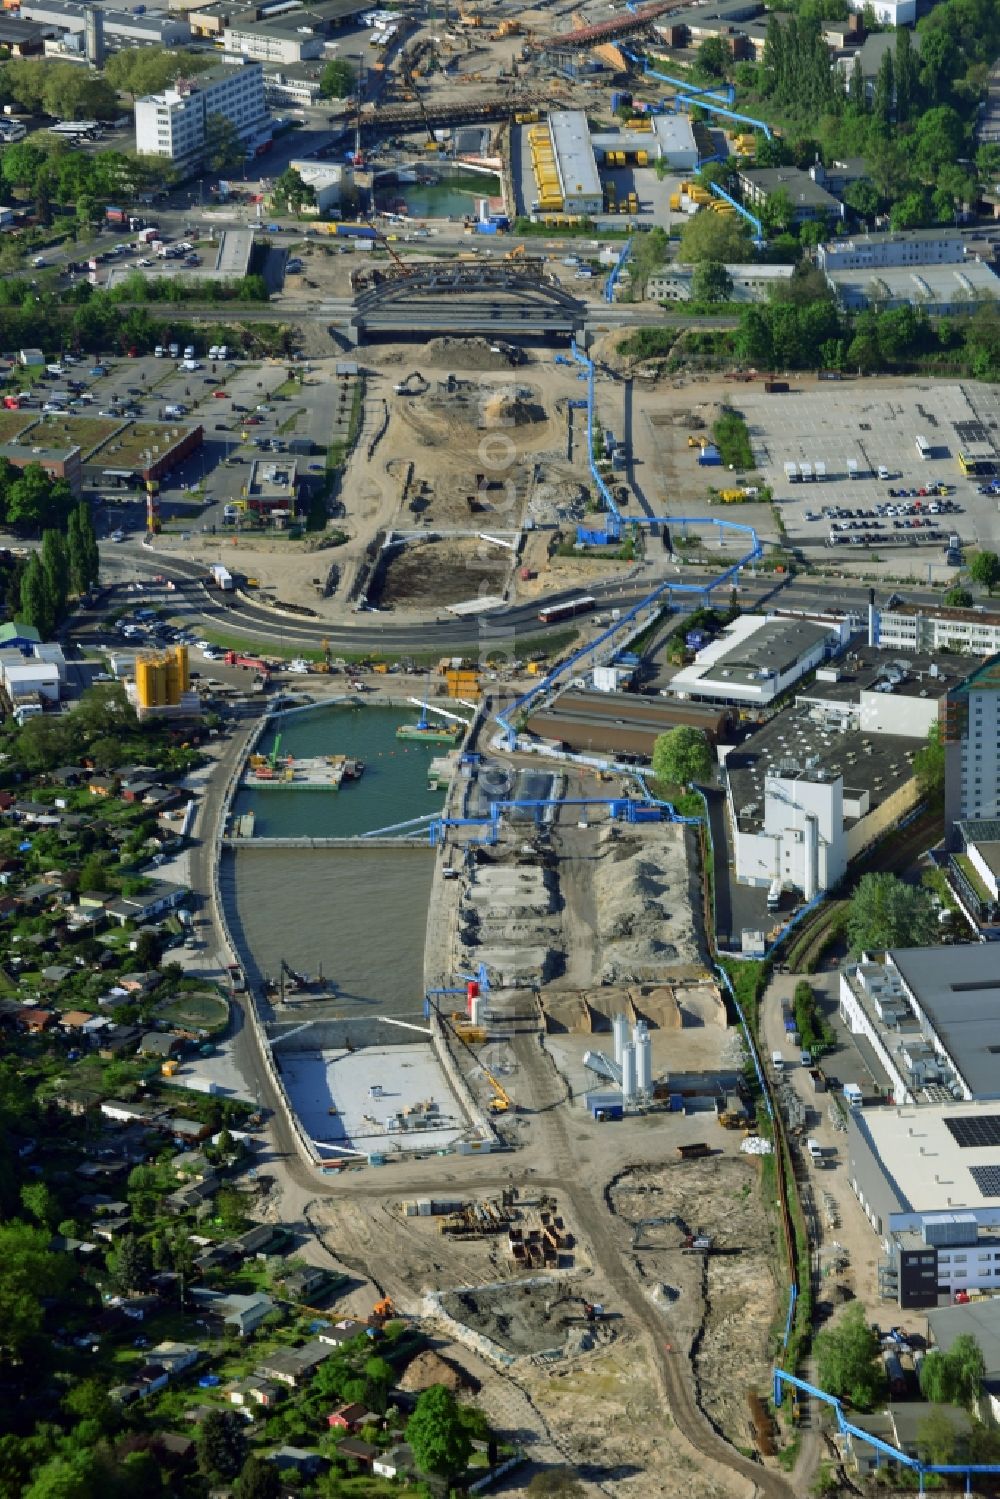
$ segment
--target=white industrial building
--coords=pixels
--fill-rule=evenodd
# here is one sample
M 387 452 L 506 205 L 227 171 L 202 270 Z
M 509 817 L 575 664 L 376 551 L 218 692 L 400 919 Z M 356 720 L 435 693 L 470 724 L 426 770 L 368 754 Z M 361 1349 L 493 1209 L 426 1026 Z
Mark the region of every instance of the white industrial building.
M 228 26 L 223 33 L 224 52 L 266 63 L 288 65 L 321 57 L 324 49 L 324 38 L 310 29 L 297 30 L 292 27 L 265 26 L 257 24 L 253 26 Z
M 900 604 L 891 609 L 884 609 L 878 613 L 877 639 L 880 647 L 908 652 L 965 651 L 978 658 L 1000 652 L 1000 618 L 981 609 L 934 606 Z
M 923 265 L 910 269 L 903 267 L 883 267 L 873 272 L 838 270 L 826 272 L 826 278 L 840 305 L 846 310 L 857 310 L 875 306 L 883 310 L 909 305 L 919 308 L 931 315 L 947 315 L 969 310 L 980 300 L 1000 300 L 1000 280 L 991 269 L 980 261 L 967 260 L 961 265 Z
M 752 707 L 766 707 L 830 655 L 841 649 L 849 637 L 849 626 L 845 620 L 817 620 L 796 616 L 747 614 L 734 619 L 708 646 L 697 652 L 694 662 L 678 671 L 670 681 L 669 692 L 680 698 Z
M 623 151 L 632 156 L 641 151 L 648 153 L 649 165 L 660 159 L 675 171 L 689 171 L 697 169 L 699 156 L 692 123 L 688 114 L 663 114 L 648 115 L 649 130 L 630 130 L 626 128 L 596 133 L 592 136 L 592 145 L 598 157 L 604 157 L 608 151 Z
M 551 112 L 548 117 L 548 125 L 557 175 L 565 213 L 583 215 L 600 214 L 603 210 L 603 191 L 586 113 L 581 110 Z
M 938 714 L 940 700 L 966 676 L 967 664 L 958 656 L 919 657 L 900 663 L 871 647 L 859 647 L 817 669 L 814 680 L 795 697 L 795 704 L 724 755 L 724 773 L 737 881 L 765 888 L 775 881 L 798 890 L 807 898 L 837 883 L 852 860 L 911 810 L 920 796 L 912 764 Z
M 962 1291 L 1000 1290 L 1000 1074 L 993 1059 L 1000 1048 L 1000 973 L 991 943 L 956 947 L 893 949 L 879 963 L 866 956 L 840 974 L 840 1013 L 853 1034 L 874 1084 L 889 1097 L 889 1105 L 849 1111 L 847 1136 L 849 1180 L 887 1255 L 879 1269 L 880 1290 L 903 1306 L 932 1307 Z
M 191 38 L 190 26 L 187 17 L 167 14 L 166 10 L 151 8 L 145 12 L 141 7 L 136 11 L 97 8 L 104 44 L 111 50 L 147 45 L 156 45 L 170 48 L 189 45 Z M 78 38 L 79 50 L 83 50 L 88 14 L 94 7 L 74 3 L 70 0 L 23 0 L 18 12 L 21 18 L 57 28 L 64 37 Z
M 58 662 L 26 657 L 18 650 L 0 650 L 0 684 L 16 709 L 19 701 L 37 696 L 49 702 L 58 703 L 60 694 L 60 671 Z
M 931 228 L 888 233 L 869 234 L 828 241 L 816 247 L 817 263 L 824 271 L 870 270 L 879 268 L 955 264 L 963 262 L 966 258 L 964 238 L 958 230 L 944 228 Z
M 768 301 L 771 290 L 775 285 L 790 280 L 794 272 L 794 266 L 783 264 L 742 264 L 732 263 L 725 266 L 732 283 L 731 300 L 748 303 Z M 689 264 L 674 263 L 662 267 L 651 273 L 647 279 L 645 296 L 647 301 L 689 301 L 692 296 L 692 284 L 696 267 Z
M 913 25 L 917 19 L 916 0 L 849 0 L 850 8 L 855 11 L 863 12 L 871 2 L 875 20 L 881 27 L 894 28 Z
M 187 80 L 178 80 L 175 88 L 137 99 L 135 107 L 136 149 L 139 154 L 164 158 L 174 162 L 195 162 L 205 147 L 206 123 L 213 114 L 221 115 L 231 123 L 243 140 L 250 140 L 261 131 L 268 117 L 264 91 L 263 72 L 260 63 L 249 63 L 243 66 L 219 67 Z

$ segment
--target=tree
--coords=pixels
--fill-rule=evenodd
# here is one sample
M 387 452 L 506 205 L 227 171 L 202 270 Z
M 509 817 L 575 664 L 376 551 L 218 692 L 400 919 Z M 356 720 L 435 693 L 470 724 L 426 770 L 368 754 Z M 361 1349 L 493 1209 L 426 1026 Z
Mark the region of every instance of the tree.
M 325 66 L 320 77 L 320 92 L 323 97 L 342 99 L 350 96 L 354 93 L 356 79 L 354 70 L 350 64 L 342 59 L 335 59 Z
M 224 115 L 214 112 L 208 115 L 205 122 L 203 157 L 206 167 L 213 172 L 220 173 L 233 170 L 245 160 L 245 148 L 233 123 Z
M 70 567 L 66 540 L 62 532 L 54 530 L 45 530 L 42 538 L 41 559 L 47 590 L 54 607 L 57 622 L 64 615 L 70 584 Z
M 39 554 L 33 552 L 21 577 L 19 601 L 19 615 L 22 620 L 36 629 L 44 641 L 50 637 L 55 625 L 55 617 L 48 585 Z
M 80 868 L 79 881 L 79 890 L 100 893 L 107 892 L 109 885 L 106 867 L 103 859 L 97 854 L 90 854 L 84 860 Z
M 751 258 L 751 248 L 746 225 L 734 216 L 726 216 L 702 210 L 687 220 L 681 235 L 679 257 L 683 263 L 694 264 L 707 260 L 724 263 L 744 263 Z
M 815 1343 L 819 1385 L 830 1393 L 848 1398 L 855 1407 L 861 1410 L 870 1410 L 884 1391 L 885 1377 L 880 1358 L 880 1341 L 868 1324 L 864 1307 L 858 1302 L 850 1304 L 837 1325 L 818 1334 Z
M 692 726 L 681 725 L 657 737 L 653 747 L 652 764 L 653 771 L 657 779 L 674 784 L 686 785 L 694 781 L 711 779 L 713 770 L 712 752 L 708 740 L 702 731 Z
M 99 580 L 99 555 L 91 510 L 88 504 L 82 502 L 70 513 L 67 528 L 67 554 L 72 588 L 78 593 L 84 593 Z
M 863 876 L 851 897 L 848 914 L 847 932 L 853 952 L 879 951 L 894 947 L 909 947 L 925 945 L 934 941 L 939 927 L 930 894 L 922 889 L 909 886 L 890 873 L 870 873 Z
M 711 78 L 725 78 L 733 57 L 722 37 L 712 36 L 706 38 L 698 48 L 696 56 L 696 70 L 702 75 Z
M 19 1355 L 30 1338 L 41 1331 L 44 1314 L 43 1302 L 45 1298 L 64 1294 L 76 1273 L 68 1259 L 49 1250 L 49 1231 L 31 1227 L 17 1219 L 0 1226 L 0 1347 L 14 1356 Z
M 848 185 L 844 193 L 844 201 L 858 217 L 867 222 L 873 220 L 882 207 L 882 199 L 874 183 L 868 178 L 860 178 Z
M 116 1290 L 123 1295 L 142 1290 L 147 1283 L 152 1270 L 151 1258 L 146 1244 L 134 1235 L 130 1234 L 122 1237 L 115 1248 L 109 1252 L 106 1258 L 111 1278 Z
M 944 595 L 944 603 L 951 607 L 966 608 L 971 607 L 974 601 L 972 593 L 960 584 L 955 584 Z
M 299 212 L 304 205 L 314 205 L 316 200 L 314 189 L 305 181 L 297 170 L 290 166 L 277 179 L 272 190 L 272 197 L 276 205 L 281 205 L 293 212 Z
M 874 86 L 872 108 L 872 123 L 875 130 L 886 137 L 890 134 L 895 100 L 895 88 L 894 67 L 892 51 L 887 47 L 883 53 Z
M 917 86 L 916 61 L 912 46 L 910 30 L 903 25 L 896 30 L 895 67 L 896 121 L 901 125 L 908 121 L 916 103 L 915 95 Z
M 925 1462 L 931 1464 L 949 1464 L 954 1461 L 959 1434 L 954 1423 L 945 1410 L 933 1408 L 917 1423 L 916 1440 L 918 1455 Z
M 58 1202 L 48 1185 L 43 1180 L 23 1185 L 21 1189 L 21 1203 L 25 1210 L 41 1228 L 53 1233 L 60 1218 L 60 1210 Z
M 234 1489 L 235 1499 L 278 1499 L 282 1491 L 281 1476 L 276 1464 L 251 1455 L 244 1464 Z
M 860 56 L 856 54 L 854 60 L 848 87 L 848 102 L 850 109 L 859 116 L 866 115 L 868 108 L 868 101 L 866 84 L 861 64 Z
M 971 1334 L 961 1334 L 947 1351 L 935 1349 L 928 1353 L 920 1368 L 920 1390 L 925 1399 L 934 1403 L 959 1405 L 974 1411 L 986 1370 L 985 1361 L 979 1344 Z
M 979 586 L 985 588 L 990 596 L 1000 580 L 1000 558 L 995 552 L 988 550 L 982 550 L 974 554 L 969 564 L 968 570 L 971 580 Z
M 418 1468 L 424 1472 L 448 1480 L 455 1478 L 464 1470 L 472 1451 L 472 1442 L 462 1423 L 460 1410 L 452 1393 L 444 1385 L 434 1385 L 421 1393 L 405 1429 L 406 1442 L 411 1446 Z
M 110 1429 L 115 1420 L 116 1414 L 106 1388 L 98 1378 L 82 1380 L 73 1384 L 63 1399 L 63 1407 L 71 1415 L 78 1419 L 96 1422 L 102 1429 Z
M 731 299 L 733 288 L 733 283 L 731 275 L 725 265 L 717 261 L 706 260 L 696 265 L 692 278 L 692 297 L 696 302 L 711 303 L 725 302 Z
M 200 1426 L 198 1440 L 198 1464 L 202 1473 L 213 1482 L 231 1481 L 242 1472 L 246 1458 L 246 1441 L 237 1418 L 233 1413 L 213 1409 L 205 1417 Z

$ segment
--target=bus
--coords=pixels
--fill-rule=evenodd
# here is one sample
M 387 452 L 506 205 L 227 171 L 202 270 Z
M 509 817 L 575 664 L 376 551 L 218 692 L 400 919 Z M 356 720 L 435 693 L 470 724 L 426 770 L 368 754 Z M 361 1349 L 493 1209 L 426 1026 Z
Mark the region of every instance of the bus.
M 931 459 L 933 451 L 932 446 L 924 436 L 917 435 L 915 441 L 917 452 L 920 459 L 925 461 Z
M 539 621 L 544 624 L 549 624 L 587 612 L 595 607 L 595 599 L 591 596 L 582 596 L 576 599 L 553 605 L 541 609 L 538 614 Z

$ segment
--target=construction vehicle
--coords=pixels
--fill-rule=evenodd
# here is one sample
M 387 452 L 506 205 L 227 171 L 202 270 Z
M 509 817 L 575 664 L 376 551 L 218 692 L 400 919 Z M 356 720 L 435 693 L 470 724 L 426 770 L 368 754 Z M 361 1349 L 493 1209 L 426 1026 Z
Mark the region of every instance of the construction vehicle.
M 519 244 L 511 250 L 504 252 L 502 259 L 506 261 L 511 261 L 523 258 L 526 254 L 526 249 L 524 244 Z
M 489 1102 L 489 1112 L 495 1114 L 503 1114 L 514 1109 L 513 1102 L 500 1082 L 487 1068 L 483 1067 L 483 1072 L 486 1079 L 493 1091 L 495 1096 Z
M 170 1058 L 162 1063 L 161 1068 L 161 1075 L 167 1078 L 172 1078 L 177 1073 L 179 1065 L 177 1059 Z
M 369 1325 L 380 1328 L 389 1320 L 396 1315 L 395 1305 L 391 1297 L 385 1296 L 374 1305 L 369 1317 Z

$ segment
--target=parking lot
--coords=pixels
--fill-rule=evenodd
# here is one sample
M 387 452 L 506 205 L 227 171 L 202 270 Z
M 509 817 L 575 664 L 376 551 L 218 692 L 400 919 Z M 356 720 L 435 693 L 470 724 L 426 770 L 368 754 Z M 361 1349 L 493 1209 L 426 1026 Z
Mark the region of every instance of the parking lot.
M 992 444 L 1000 472 L 1000 447 L 997 443 L 1000 403 L 993 390 L 972 384 L 847 381 L 772 396 L 756 390 L 734 395 L 733 402 L 746 419 L 759 472 L 771 488 L 790 542 L 800 547 L 876 545 L 885 548 L 931 547 L 938 563 L 951 535 L 958 534 L 962 548 L 1000 544 L 1000 518 L 996 496 L 978 493 L 981 481 L 964 476 L 957 455 L 971 442 Z M 788 478 L 785 464 L 812 467 L 813 481 Z M 919 456 L 916 437 L 927 439 L 930 457 Z

